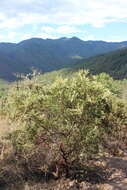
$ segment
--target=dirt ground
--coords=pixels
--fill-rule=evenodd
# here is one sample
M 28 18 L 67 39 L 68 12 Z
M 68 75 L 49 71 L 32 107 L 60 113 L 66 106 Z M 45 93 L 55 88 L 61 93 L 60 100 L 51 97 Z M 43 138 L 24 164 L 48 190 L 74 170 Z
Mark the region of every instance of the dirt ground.
M 127 156 L 123 156 L 125 157 L 112 157 L 103 159 L 103 161 L 106 165 L 107 168 L 109 168 L 110 176 L 104 184 L 98 185 L 97 189 L 100 190 L 127 190 Z
M 35 186 L 31 186 L 31 187 L 28 185 L 25 186 L 24 190 L 127 190 L 127 157 L 125 156 L 123 157 L 106 157 L 96 163 L 98 166 L 101 165 L 108 171 L 108 175 L 107 179 L 103 182 L 102 181 L 98 184 L 92 184 L 89 182 L 83 181 L 79 183 L 75 181 L 65 180 L 58 181 L 56 185 L 56 181 L 54 185 L 53 183 L 44 186 L 44 184 L 36 184 Z M 94 176 L 93 177 L 94 179 Z

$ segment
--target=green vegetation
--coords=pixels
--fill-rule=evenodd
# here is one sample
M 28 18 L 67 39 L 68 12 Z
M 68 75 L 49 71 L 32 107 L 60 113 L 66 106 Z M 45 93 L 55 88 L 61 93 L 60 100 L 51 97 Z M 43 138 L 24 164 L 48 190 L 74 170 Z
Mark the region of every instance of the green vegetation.
M 56 40 L 30 39 L 17 44 L 0 44 L 0 68 L 0 128 L 0 189 L 12 188 L 19 189 L 20 185 L 30 181 L 30 182 L 43 180 L 58 179 L 68 178 L 77 180 L 88 179 L 88 171 L 93 172 L 93 165 L 89 165 L 89 161 L 98 160 L 103 156 L 108 155 L 122 155 L 126 149 L 127 141 L 127 104 L 127 49 L 123 49 L 110 53 L 88 58 L 88 57 L 99 54 L 122 48 L 127 46 L 127 42 L 119 43 L 94 42 L 90 41 L 84 42 L 77 38 L 63 38 Z M 30 73 L 32 65 L 45 73 L 36 75 L 36 71 L 21 77 L 21 73 Z M 23 79 L 10 83 L 2 79 L 9 81 L 13 81 L 18 78 Z M 54 70 L 53 72 L 46 72 Z M 65 69 L 57 70 L 61 68 Z M 89 73 L 86 69 L 89 69 Z
M 90 71 L 90 73 L 94 74 L 98 74 L 103 72 L 107 73 L 115 79 L 126 79 L 127 77 L 127 49 L 124 49 L 120 50 L 110 53 L 97 56 L 88 59 L 82 60 L 73 66 L 72 65 L 72 70 L 75 71 L 82 68 L 91 70 Z
M 127 82 L 126 84 L 127 72 L 127 49 L 123 49 L 110 53 L 101 55 L 93 57 L 88 59 L 84 59 L 79 61 L 75 64 L 70 67 L 65 68 L 60 70 L 55 71 L 46 73 L 38 77 L 39 79 L 39 80 L 43 81 L 44 84 L 50 83 L 50 84 L 54 82 L 58 76 L 67 77 L 72 77 L 78 70 L 83 69 L 88 69 L 90 72 L 90 74 L 94 74 L 94 75 L 102 73 L 106 73 L 110 75 L 112 77 L 118 81 L 116 82 L 115 83 L 112 79 L 112 85 L 115 88 L 119 86 L 119 88 L 121 88 L 122 93 L 126 94 Z M 122 78 L 123 79 L 125 80 L 122 81 Z M 120 78 L 121 80 L 119 80 Z M 122 90 L 123 89 L 125 90 Z
M 23 41 L 17 44 L 9 43 L 0 43 L 0 78 L 1 78 L 8 81 L 13 81 L 17 79 L 14 73 L 21 73 L 26 74 L 31 72 L 31 68 L 34 68 L 39 70 L 43 72 L 48 72 L 60 69 L 67 67 L 72 67 L 74 63 L 76 63 L 79 59 L 86 58 L 113 51 L 123 48 L 127 48 L 127 42 L 113 43 L 106 42 L 102 41 L 83 41 L 75 37 L 71 38 L 67 38 L 55 39 L 54 40 L 50 39 L 46 39 L 46 40 L 38 38 L 35 38 Z M 97 66 L 96 69 L 97 71 Z
M 6 94 L 7 90 L 9 86 L 9 83 L 7 81 L 1 80 L 0 81 L 0 97 L 1 97 Z
M 13 168 L 15 164 L 18 177 L 24 175 L 33 176 L 38 174 L 60 178 L 63 176 L 68 177 L 77 178 L 75 172 L 79 171 L 78 176 L 80 176 L 80 170 L 81 168 L 86 176 L 84 167 L 90 159 L 98 158 L 107 152 L 109 153 L 113 152 L 118 153 L 119 148 L 125 148 L 122 146 L 126 143 L 126 134 L 127 114 L 126 107 L 123 102 L 119 98 L 119 89 L 116 88 L 114 80 L 106 74 L 102 74 L 95 76 L 89 76 L 87 71 L 81 71 L 70 77 L 69 78 L 57 76 L 56 80 L 51 84 L 44 85 L 44 81 L 37 77 L 35 77 L 31 80 L 27 79 L 20 84 L 19 88 L 12 87 L 7 94 L 2 100 L 4 103 L 1 108 L 1 117 L 10 123 L 13 127 L 6 138 L 10 145 L 11 152 L 7 151 L 3 155 L 2 163 L 0 166 L 2 171 L 7 167 L 7 163 L 9 163 L 9 167 Z M 5 137 L 1 137 L 1 147 L 5 147 Z M 0 180 L 6 180 L 2 178 L 2 173 L 0 173 Z M 115 143 L 115 147 L 112 148 L 112 143 Z

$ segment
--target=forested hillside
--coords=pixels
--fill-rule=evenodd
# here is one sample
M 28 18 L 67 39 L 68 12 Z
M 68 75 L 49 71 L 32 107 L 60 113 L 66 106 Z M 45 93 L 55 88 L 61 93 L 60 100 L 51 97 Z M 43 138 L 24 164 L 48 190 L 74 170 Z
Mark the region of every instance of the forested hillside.
M 93 74 L 98 74 L 103 72 L 107 73 L 115 79 L 122 79 L 127 78 L 127 49 L 122 49 L 124 50 L 118 50 L 111 53 L 104 54 L 100 55 L 87 59 L 86 59 L 79 61 L 73 66 L 66 70 L 73 72 L 78 71 L 78 69 L 87 69 Z
M 46 72 L 60 69 L 65 67 L 72 66 L 72 64 L 83 58 L 86 58 L 97 55 L 99 54 L 108 52 L 127 47 L 127 42 L 114 43 L 110 43 L 102 41 L 83 41 L 75 37 L 71 38 L 62 38 L 54 40 L 48 39 L 44 40 L 44 39 L 35 38 L 27 40 L 21 42 L 16 44 L 10 43 L 0 43 L 0 78 L 8 81 L 12 81 L 16 79 L 16 77 L 13 73 L 27 73 L 31 72 L 31 68 L 35 68 L 42 71 L 42 72 Z

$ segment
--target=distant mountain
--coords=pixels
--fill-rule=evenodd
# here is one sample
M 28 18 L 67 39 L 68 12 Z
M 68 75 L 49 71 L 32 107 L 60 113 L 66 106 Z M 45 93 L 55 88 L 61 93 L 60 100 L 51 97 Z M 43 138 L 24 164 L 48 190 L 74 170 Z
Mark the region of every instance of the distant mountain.
M 115 79 L 122 79 L 126 78 L 127 80 L 127 49 L 121 49 L 123 50 L 119 50 L 109 53 L 100 55 L 86 59 L 82 60 L 76 64 L 72 67 L 70 68 L 71 72 L 73 71 L 77 71 L 77 70 L 82 68 L 90 70 L 91 73 L 94 74 L 98 74 L 104 72 L 108 73 L 110 75 Z
M 71 38 L 62 38 L 53 40 L 51 39 L 46 39 L 46 40 L 38 38 L 34 38 L 27 40 L 21 42 L 17 44 L 9 43 L 0 43 L 0 78 L 4 79 L 5 80 L 12 81 L 16 79 L 14 73 L 29 73 L 31 70 L 31 68 L 35 68 L 42 71 L 42 72 L 46 72 L 60 69 L 66 67 L 70 67 L 79 60 L 100 54 L 110 52 L 119 49 L 123 48 L 127 48 L 127 42 L 114 43 L 110 42 L 98 41 L 83 41 L 75 37 Z

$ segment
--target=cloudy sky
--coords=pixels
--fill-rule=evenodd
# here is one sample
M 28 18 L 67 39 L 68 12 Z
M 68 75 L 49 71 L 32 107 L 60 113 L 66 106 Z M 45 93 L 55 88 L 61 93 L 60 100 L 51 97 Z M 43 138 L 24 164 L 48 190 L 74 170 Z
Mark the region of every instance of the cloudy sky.
M 34 37 L 47 38 L 52 38 L 69 37 L 76 36 L 84 40 L 94 40 L 117 41 L 122 41 L 127 40 L 127 0 L 0 0 L 0 42 L 18 42 L 22 40 Z

